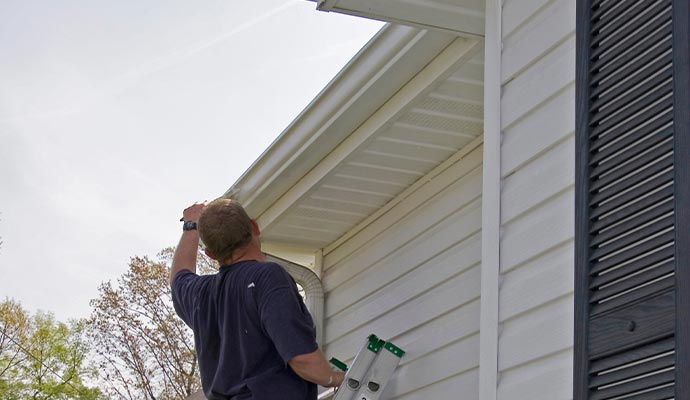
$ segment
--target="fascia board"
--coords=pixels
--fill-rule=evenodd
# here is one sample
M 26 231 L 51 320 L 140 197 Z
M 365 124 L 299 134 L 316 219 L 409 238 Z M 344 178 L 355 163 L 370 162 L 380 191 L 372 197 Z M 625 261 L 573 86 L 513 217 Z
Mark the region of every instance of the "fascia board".
M 406 26 L 388 24 L 384 27 L 345 67 L 253 164 L 232 186 L 225 194 L 241 202 L 252 217 L 258 217 L 326 156 L 405 84 L 421 70 L 454 39 L 452 35 L 418 29 Z
M 484 36 L 484 19 L 483 6 L 484 0 L 458 0 L 456 5 L 440 4 L 428 1 L 372 0 L 308 0 L 317 3 L 317 9 L 321 11 L 334 12 L 388 22 L 408 25 L 426 29 L 431 29 L 449 32 L 459 36 L 480 38 Z

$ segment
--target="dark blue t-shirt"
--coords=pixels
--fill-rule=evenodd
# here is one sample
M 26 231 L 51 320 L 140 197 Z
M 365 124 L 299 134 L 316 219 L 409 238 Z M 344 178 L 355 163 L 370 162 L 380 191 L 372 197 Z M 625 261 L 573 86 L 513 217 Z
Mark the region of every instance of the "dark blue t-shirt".
M 188 270 L 179 271 L 172 282 L 172 294 L 175 310 L 185 323 L 193 329 L 203 389 L 208 399 L 215 400 L 243 399 L 264 400 L 312 400 L 317 398 L 317 386 L 298 377 L 288 365 L 288 361 L 296 355 L 311 353 L 317 349 L 314 324 L 291 276 L 279 264 L 252 260 L 221 267 L 217 274 L 200 276 Z

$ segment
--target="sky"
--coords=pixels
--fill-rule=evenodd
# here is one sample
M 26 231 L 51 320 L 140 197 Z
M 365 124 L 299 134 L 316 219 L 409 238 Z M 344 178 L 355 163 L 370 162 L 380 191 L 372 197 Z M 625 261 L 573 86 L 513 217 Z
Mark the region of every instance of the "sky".
M 177 244 L 181 230 L 181 210 L 195 201 L 209 200 L 222 195 L 380 28 L 379 22 L 315 10 L 315 3 L 302 0 L 144 0 L 3 0 L 0 4 L 0 238 L 0 297 L 17 299 L 28 311 L 51 311 L 61 320 L 89 316 L 89 300 L 97 296 L 97 285 L 125 273 L 130 256 L 154 256 L 163 248 Z

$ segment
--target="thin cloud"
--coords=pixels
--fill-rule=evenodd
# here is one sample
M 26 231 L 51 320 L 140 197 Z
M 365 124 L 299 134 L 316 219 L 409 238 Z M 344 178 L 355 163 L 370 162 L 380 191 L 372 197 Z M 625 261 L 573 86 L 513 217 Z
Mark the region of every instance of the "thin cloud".
M 93 94 L 72 105 L 43 111 L 36 111 L 28 113 L 4 117 L 0 116 L 0 123 L 14 123 L 29 120 L 41 120 L 68 116 L 77 114 L 97 102 L 122 92 L 128 88 L 133 86 L 146 77 L 176 65 L 193 56 L 219 44 L 270 19 L 301 2 L 300 0 L 292 0 L 282 5 L 237 26 L 231 30 L 215 37 L 197 42 L 179 50 L 134 67 L 120 76 L 104 84 L 100 90 L 96 90 Z

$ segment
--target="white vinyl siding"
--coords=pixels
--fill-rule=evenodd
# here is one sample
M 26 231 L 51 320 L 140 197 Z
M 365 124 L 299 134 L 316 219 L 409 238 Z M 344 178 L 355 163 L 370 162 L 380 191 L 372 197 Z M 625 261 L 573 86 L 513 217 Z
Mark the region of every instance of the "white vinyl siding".
M 502 98 L 501 103 L 502 137 L 501 160 L 502 189 L 501 196 L 501 222 L 499 320 L 498 400 L 572 400 L 573 328 L 574 147 L 575 13 L 575 0 L 504 0 L 503 11 Z
M 366 337 L 372 333 L 389 340 L 407 351 L 393 379 L 386 388 L 383 399 L 448 399 L 451 393 L 461 393 L 465 400 L 478 399 L 479 330 L 481 234 L 482 147 L 480 141 L 476 141 L 463 150 L 466 154 L 439 174 L 435 175 L 391 209 L 336 248 L 324 255 L 325 321 L 325 347 L 328 355 L 350 361 Z

